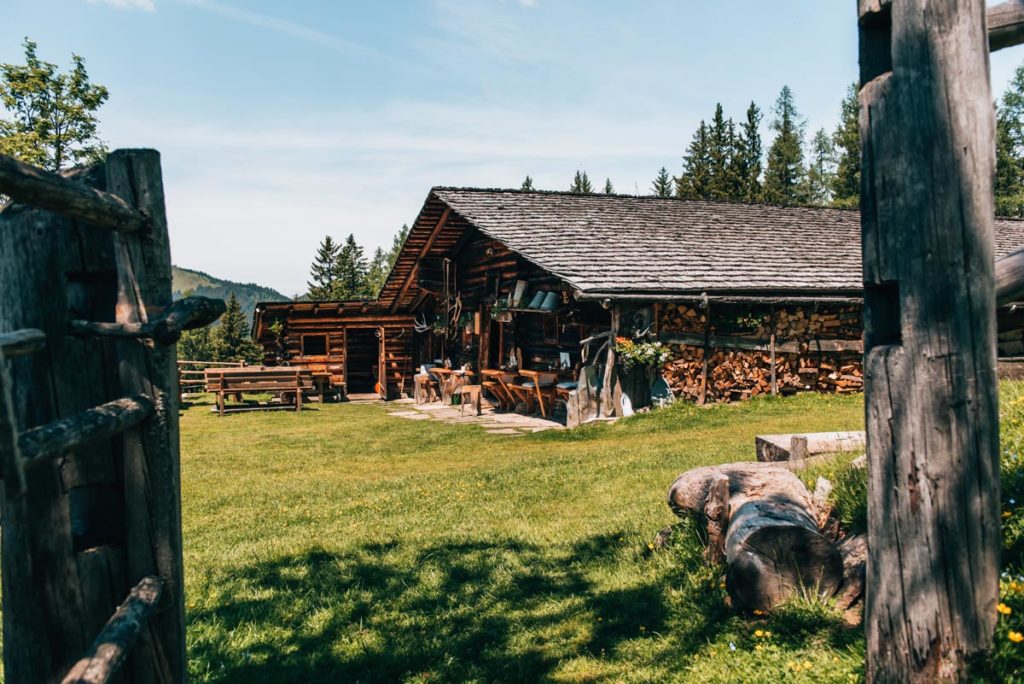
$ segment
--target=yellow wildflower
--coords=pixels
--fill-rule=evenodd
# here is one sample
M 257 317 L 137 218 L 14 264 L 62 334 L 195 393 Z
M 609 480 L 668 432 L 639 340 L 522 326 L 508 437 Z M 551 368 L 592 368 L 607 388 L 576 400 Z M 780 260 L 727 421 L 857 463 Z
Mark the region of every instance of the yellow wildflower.
M 762 650 L 762 645 L 760 644 L 756 644 L 755 646 L 755 650 L 758 651 Z
M 764 632 L 764 636 L 765 638 L 769 638 L 772 636 L 772 632 L 771 631 L 765 630 Z
M 655 548 L 653 543 L 650 543 L 650 541 L 647 545 L 649 550 L 653 550 Z
M 1009 615 L 1012 613 L 1012 609 L 1004 603 L 999 603 L 997 607 L 997 612 L 1003 615 Z
M 1010 630 L 1008 633 L 1008 637 L 1011 642 L 1016 643 L 1021 643 L 1024 639 L 1024 634 L 1016 631 Z
M 1009 511 L 1004 511 L 1002 514 L 1002 519 L 1006 519 L 1012 516 L 1012 513 Z
M 813 664 L 808 660 L 803 663 L 804 668 L 809 670 L 813 668 Z
M 758 629 L 759 630 L 755 630 L 754 635 L 755 637 L 760 638 L 764 636 L 764 632 L 762 630 Z

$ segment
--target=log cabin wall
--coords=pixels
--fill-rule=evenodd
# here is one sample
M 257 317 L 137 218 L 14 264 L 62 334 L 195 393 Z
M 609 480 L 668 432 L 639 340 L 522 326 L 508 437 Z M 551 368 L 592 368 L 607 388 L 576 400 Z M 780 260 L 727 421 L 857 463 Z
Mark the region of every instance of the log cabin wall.
M 389 398 L 399 398 L 401 394 L 410 392 L 414 350 L 413 317 L 408 314 L 391 314 L 370 303 L 356 302 L 324 302 L 320 303 L 263 303 L 258 305 L 254 327 L 254 338 L 264 349 L 264 364 L 270 366 L 289 365 L 331 374 L 332 383 L 349 391 L 349 372 L 353 372 L 354 392 L 374 392 L 373 384 L 379 380 L 380 350 L 378 331 L 383 330 L 385 341 L 383 363 Z M 360 363 L 359 369 L 348 368 L 350 363 Z M 346 358 L 346 348 L 352 358 Z
M 447 226 L 463 231 L 447 257 L 425 258 L 420 266 L 417 285 L 427 296 L 421 299 L 417 312 L 426 321 L 444 320 L 449 313 L 445 297 L 449 303 L 457 296 L 461 309 L 460 323 L 446 336 L 426 333 L 418 346 L 418 364 L 449 359 L 454 366 L 470 365 L 474 370 L 505 365 L 518 348 L 521 353 L 524 368 L 538 370 L 559 369 L 562 352 L 569 355 L 569 373 L 581 363 L 579 340 L 596 331 L 608 330 L 609 313 L 593 302 L 573 301 L 570 287 L 561 279 L 529 262 L 498 241 L 486 236 L 456 215 L 447 220 Z M 512 321 L 500 322 L 492 318 L 491 309 L 495 300 L 507 304 L 519 282 L 525 283 L 523 300 L 532 299 L 537 293 L 554 291 L 558 297 L 557 309 L 551 312 L 527 309 L 516 301 L 511 308 Z

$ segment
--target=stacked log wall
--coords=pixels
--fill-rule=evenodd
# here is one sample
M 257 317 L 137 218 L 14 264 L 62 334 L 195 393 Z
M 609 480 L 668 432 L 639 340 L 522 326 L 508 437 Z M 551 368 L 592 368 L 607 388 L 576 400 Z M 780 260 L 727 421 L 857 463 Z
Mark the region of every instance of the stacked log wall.
M 335 304 L 324 306 L 315 310 L 290 310 L 285 306 L 266 312 L 256 340 L 264 349 L 264 365 L 272 366 L 285 365 L 312 369 L 317 372 L 331 372 L 333 382 L 340 384 L 345 382 L 345 355 L 347 330 L 351 328 L 383 328 L 385 336 L 385 370 L 390 398 L 398 398 L 403 390 L 410 392 L 411 375 L 415 372 L 414 357 L 413 317 L 408 314 L 392 314 L 368 311 L 341 309 Z M 312 356 L 303 355 L 302 335 L 326 335 L 328 354 Z M 269 328 L 276 320 L 282 324 L 282 335 L 279 341 Z M 374 357 L 379 353 L 379 349 L 373 349 Z
M 802 391 L 845 393 L 860 392 L 863 387 L 860 305 L 727 305 L 711 303 L 706 310 L 692 303 L 660 304 L 657 317 L 660 338 L 669 344 L 673 357 L 663 368 L 663 374 L 676 396 L 695 401 L 721 402 L 740 400 L 772 392 L 772 337 L 774 333 L 775 384 L 779 394 L 790 394 Z M 707 358 L 707 380 L 705 388 L 704 377 L 705 354 Z

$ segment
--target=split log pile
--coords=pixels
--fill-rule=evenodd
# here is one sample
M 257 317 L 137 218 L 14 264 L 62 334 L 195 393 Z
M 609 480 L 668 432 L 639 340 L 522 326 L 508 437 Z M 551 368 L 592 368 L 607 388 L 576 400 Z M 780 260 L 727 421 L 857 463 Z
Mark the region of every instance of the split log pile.
M 855 306 L 833 307 L 809 311 L 800 307 L 778 308 L 774 315 L 774 326 L 770 316 L 751 317 L 753 322 L 743 331 L 732 331 L 712 313 L 710 325 L 705 311 L 686 304 L 664 305 L 659 314 L 659 332 L 673 352 L 673 358 L 663 368 L 664 375 L 676 396 L 697 401 L 703 394 L 706 401 L 736 401 L 772 392 L 771 335 L 775 335 L 775 364 L 776 392 L 786 394 L 809 390 L 836 393 L 860 392 L 863 387 L 860 339 L 861 335 L 860 310 Z M 707 382 L 705 388 L 704 379 L 705 354 L 707 354 Z
M 726 588 L 734 607 L 740 610 L 768 610 L 802 593 L 816 592 L 826 599 L 839 594 L 845 609 L 858 600 L 863 591 L 863 571 L 866 555 L 862 538 L 839 540 L 840 532 L 827 498 L 832 486 L 820 477 L 813 495 L 791 470 L 781 466 L 758 463 L 735 463 L 694 469 L 679 476 L 668 492 L 669 507 L 680 517 L 694 517 L 707 530 L 707 560 L 727 563 Z

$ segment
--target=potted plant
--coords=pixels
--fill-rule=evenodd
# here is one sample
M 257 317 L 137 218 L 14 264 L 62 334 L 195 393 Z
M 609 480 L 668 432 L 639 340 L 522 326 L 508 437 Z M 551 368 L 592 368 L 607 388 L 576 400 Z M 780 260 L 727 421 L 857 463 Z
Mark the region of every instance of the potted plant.
M 618 337 L 616 340 L 615 351 L 623 366 L 628 369 L 635 367 L 649 367 L 654 368 L 659 367 L 668 362 L 671 357 L 671 351 L 659 342 L 640 342 L 624 337 Z
M 496 321 L 506 323 L 512 321 L 512 313 L 510 310 L 506 300 L 499 298 L 491 304 L 490 313 L 492 319 Z

